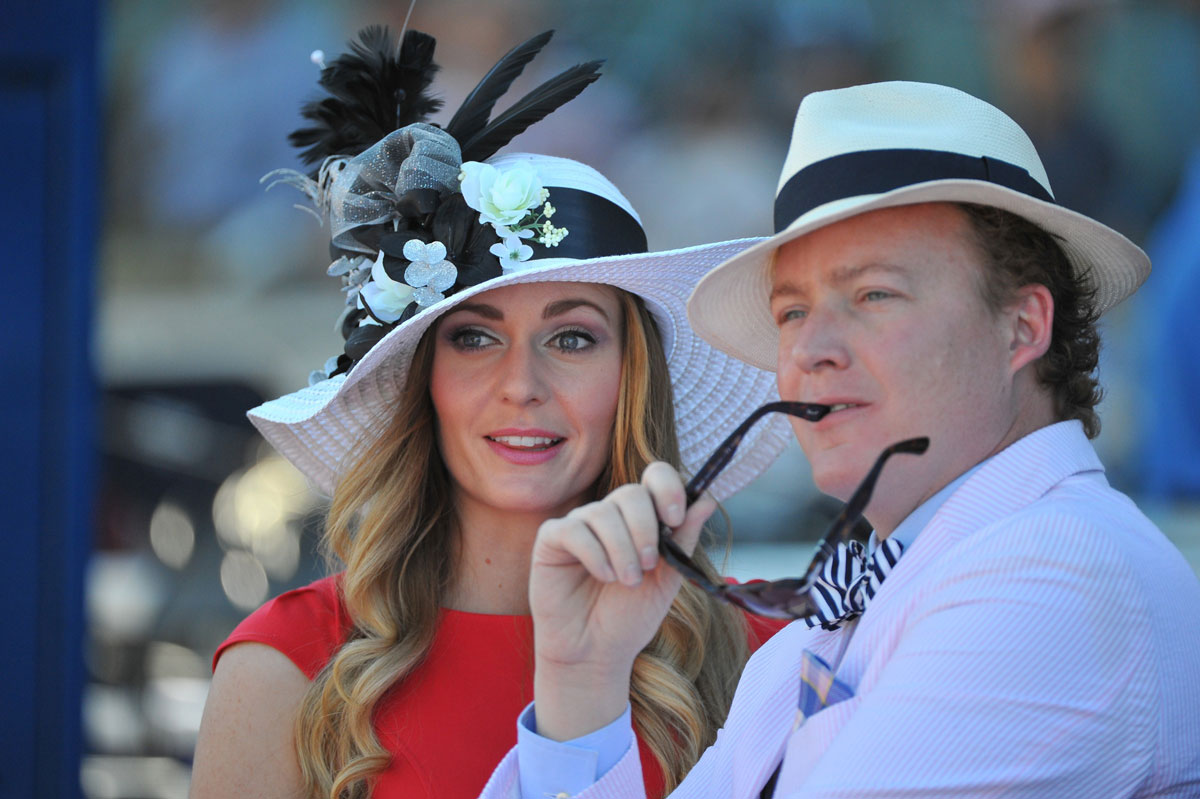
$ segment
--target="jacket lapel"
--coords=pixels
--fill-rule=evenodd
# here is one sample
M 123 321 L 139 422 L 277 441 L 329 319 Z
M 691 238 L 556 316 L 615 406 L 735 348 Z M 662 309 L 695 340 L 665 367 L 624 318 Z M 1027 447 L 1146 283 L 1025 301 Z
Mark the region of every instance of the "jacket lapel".
M 921 574 L 929 574 L 930 566 L 948 555 L 968 535 L 1027 506 L 1067 477 L 1082 472 L 1104 470 L 1078 422 L 1066 422 L 1048 426 L 1014 443 L 984 464 L 944 503 L 885 579 L 865 612 L 859 619 L 842 658 L 838 662 L 840 640 L 834 632 L 814 642 L 809 648 L 830 663 L 838 663 L 834 673 L 857 693 L 853 697 L 824 709 L 807 719 L 801 728 L 786 740 L 780 784 L 801 785 L 870 689 L 870 685 L 859 685 L 869 660 L 888 655 L 879 649 L 879 642 L 895 638 L 887 632 L 900 629 L 898 623 L 907 606 L 906 597 L 921 584 Z
M 820 628 L 808 628 L 801 622 L 795 622 L 773 637 L 768 644 L 772 651 L 762 650 L 749 662 L 739 685 L 739 690 L 722 736 L 728 735 L 738 742 L 732 757 L 734 796 L 756 796 L 778 765 L 793 729 L 799 695 L 802 653 L 806 649 L 830 662 L 842 653 L 846 630 L 827 631 Z M 742 698 L 741 692 L 748 689 L 753 692 Z
M 859 624 L 860 632 L 884 623 L 903 602 L 898 600 L 931 565 L 945 556 L 968 535 L 1031 504 L 1065 479 L 1080 472 L 1103 471 L 1103 467 L 1083 432 L 1081 422 L 1072 421 L 1053 424 L 1022 438 L 988 460 L 946 500 L 883 582 Z M 856 638 L 865 639 L 871 636 L 859 634 Z

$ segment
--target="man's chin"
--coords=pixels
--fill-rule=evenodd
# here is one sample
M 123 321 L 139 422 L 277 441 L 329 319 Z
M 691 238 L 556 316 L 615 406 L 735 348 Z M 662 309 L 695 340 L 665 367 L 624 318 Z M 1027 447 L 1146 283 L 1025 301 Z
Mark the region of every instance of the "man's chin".
M 814 484 L 821 493 L 845 502 L 849 500 L 861 480 L 870 468 L 869 464 L 860 470 L 855 466 L 843 463 L 829 464 L 824 464 L 817 462 L 811 461 Z

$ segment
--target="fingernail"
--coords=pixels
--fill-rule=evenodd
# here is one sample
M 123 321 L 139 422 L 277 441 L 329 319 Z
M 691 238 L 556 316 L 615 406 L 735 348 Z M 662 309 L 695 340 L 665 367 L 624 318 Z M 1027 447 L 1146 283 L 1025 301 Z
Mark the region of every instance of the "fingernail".
M 642 570 L 635 565 L 630 565 L 625 568 L 623 575 L 623 582 L 630 586 L 634 586 L 639 585 L 642 580 Z
M 646 546 L 641 552 L 641 562 L 643 569 L 649 570 L 656 567 L 658 555 L 657 548 L 653 546 Z

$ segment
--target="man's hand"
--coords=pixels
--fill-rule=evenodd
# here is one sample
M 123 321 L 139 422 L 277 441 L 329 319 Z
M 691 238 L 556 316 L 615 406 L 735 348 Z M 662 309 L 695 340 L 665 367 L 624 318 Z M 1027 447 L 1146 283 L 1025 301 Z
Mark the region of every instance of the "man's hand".
M 690 554 L 716 504 L 706 496 L 686 510 L 683 481 L 670 465 L 658 462 L 648 466 L 640 483 L 621 486 L 602 500 L 577 508 L 563 518 L 543 522 L 533 549 L 529 597 L 535 626 L 536 677 L 535 691 L 538 734 L 563 741 L 583 735 L 614 721 L 625 709 L 633 660 L 655 635 L 681 584 L 680 574 L 659 560 L 657 549 L 659 520 L 675 529 L 674 541 Z

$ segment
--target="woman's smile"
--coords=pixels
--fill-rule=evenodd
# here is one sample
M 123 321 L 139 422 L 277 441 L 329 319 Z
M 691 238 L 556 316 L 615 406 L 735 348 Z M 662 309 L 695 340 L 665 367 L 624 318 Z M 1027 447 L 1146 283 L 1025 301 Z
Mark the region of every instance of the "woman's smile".
M 485 441 L 499 457 L 510 463 L 521 466 L 533 466 L 549 462 L 559 455 L 567 439 L 562 436 L 542 430 L 528 430 L 510 429 L 489 434 L 484 437 Z

